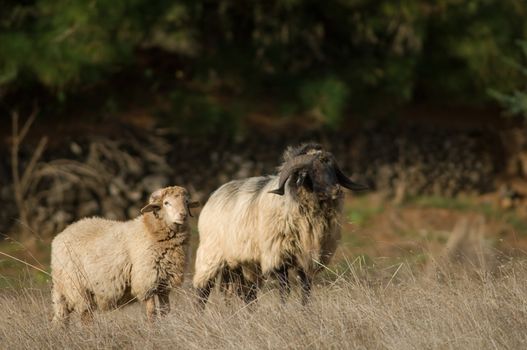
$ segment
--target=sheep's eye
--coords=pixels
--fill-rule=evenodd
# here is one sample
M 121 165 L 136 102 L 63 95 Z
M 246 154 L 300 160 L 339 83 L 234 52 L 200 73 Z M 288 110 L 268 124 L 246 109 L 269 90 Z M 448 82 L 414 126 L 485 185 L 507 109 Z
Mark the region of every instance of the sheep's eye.
M 165 200 L 164 205 L 169 206 L 170 204 L 167 200 L 166 202 Z

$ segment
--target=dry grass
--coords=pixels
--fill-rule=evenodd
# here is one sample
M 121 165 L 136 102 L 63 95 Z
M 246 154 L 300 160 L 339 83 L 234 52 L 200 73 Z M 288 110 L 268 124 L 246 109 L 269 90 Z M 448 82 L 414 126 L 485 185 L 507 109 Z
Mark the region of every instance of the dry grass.
M 121 310 L 97 315 L 94 324 L 89 327 L 82 326 L 75 317 L 69 329 L 53 330 L 49 321 L 51 311 L 49 291 L 40 289 L 6 290 L 0 293 L 0 347 L 7 349 L 67 348 L 72 349 L 96 348 L 135 349 L 151 349 L 178 348 L 191 349 L 244 348 L 248 349 L 281 348 L 446 349 L 527 348 L 527 261 L 521 260 L 505 264 L 492 275 L 457 267 L 442 270 L 440 281 L 417 271 L 404 264 L 384 269 L 360 266 L 357 262 L 349 264 L 347 271 L 340 275 L 330 273 L 316 286 L 312 301 L 307 308 L 301 307 L 297 296 L 293 295 L 285 306 L 280 305 L 275 289 L 264 290 L 258 304 L 248 308 L 236 301 L 228 305 L 216 294 L 204 313 L 195 308 L 190 288 L 186 287 L 173 293 L 173 313 L 153 325 L 148 324 L 139 305 L 130 306 Z
M 167 348 L 200 349 L 322 348 L 381 349 L 527 349 L 527 257 L 522 249 L 515 250 L 513 259 L 497 253 L 496 237 L 493 222 L 481 214 L 438 215 L 437 210 L 428 214 L 410 209 L 396 208 L 377 212 L 363 211 L 363 227 L 345 223 L 343 241 L 331 269 L 319 275 L 311 304 L 305 308 L 300 305 L 298 295 L 293 295 L 285 306 L 280 305 L 277 291 L 272 284 L 260 294 L 258 304 L 245 307 L 240 301 L 232 301 L 228 304 L 216 293 L 204 313 L 196 309 L 192 291 L 188 285 L 172 293 L 172 314 L 153 325 L 148 324 L 142 308 L 136 304 L 108 313 L 97 313 L 94 324 L 89 327 L 82 326 L 75 316 L 69 329 L 53 330 L 49 321 L 51 314 L 49 288 L 36 281 L 34 272 L 24 265 L 25 277 L 4 278 L 7 269 L 0 270 L 0 283 L 10 287 L 0 290 L 0 349 L 66 348 L 71 349 L 163 349 Z M 408 250 L 382 248 L 381 244 L 399 247 L 407 241 L 417 248 L 412 256 Z M 345 260 L 361 251 L 377 258 L 363 256 L 351 262 Z M 23 257 L 27 261 L 34 263 L 35 257 Z M 367 237 L 372 244 L 363 244 Z M 365 239 L 353 241 L 358 235 Z M 190 271 L 186 283 L 192 279 Z

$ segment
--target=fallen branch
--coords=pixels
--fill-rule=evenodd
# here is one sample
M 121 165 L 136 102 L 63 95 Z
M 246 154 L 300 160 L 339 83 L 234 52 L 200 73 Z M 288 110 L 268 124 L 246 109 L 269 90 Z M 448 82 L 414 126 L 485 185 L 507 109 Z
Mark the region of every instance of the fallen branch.
M 20 130 L 19 128 L 19 116 L 16 111 L 12 113 L 12 136 L 11 159 L 11 166 L 13 181 L 13 188 L 15 200 L 21 224 L 21 229 L 23 236 L 28 236 L 28 231 L 24 227 L 30 227 L 28 217 L 28 211 L 26 203 L 27 192 L 37 163 L 44 151 L 47 143 L 47 137 L 42 137 L 39 142 L 37 147 L 33 153 L 28 164 L 21 175 L 20 170 L 19 158 L 20 146 L 24 140 L 28 133 L 30 128 L 34 121 L 38 112 L 38 108 L 34 108 L 32 112 Z

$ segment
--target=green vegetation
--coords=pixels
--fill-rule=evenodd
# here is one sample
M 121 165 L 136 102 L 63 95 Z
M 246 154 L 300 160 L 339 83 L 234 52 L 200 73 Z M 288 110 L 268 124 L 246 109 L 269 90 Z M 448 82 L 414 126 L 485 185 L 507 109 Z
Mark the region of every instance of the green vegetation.
M 452 198 L 439 196 L 417 196 L 419 197 L 408 198 L 404 204 L 405 205 L 413 205 L 421 207 L 449 209 L 463 212 L 472 211 L 479 212 L 483 214 L 490 215 L 493 211 L 492 205 L 489 203 L 480 203 L 475 201 L 474 198 L 464 198 L 460 197 L 456 198 Z
M 35 256 L 22 245 L 15 242 L 9 242 L 5 241 L 0 243 L 0 252 L 5 253 L 0 255 L 0 289 L 7 288 L 18 288 L 30 286 L 43 286 L 49 282 L 49 277 L 46 273 L 39 271 L 12 258 L 3 254 L 7 254 L 36 266 L 44 271 L 49 270 L 49 246 L 42 245 L 38 247 L 38 256 Z
M 342 118 L 347 99 L 349 98 L 349 90 L 345 83 L 335 78 L 325 78 L 325 79 L 309 82 L 303 85 L 302 88 L 301 95 L 302 105 L 311 110 L 311 113 L 318 119 L 324 122 L 333 128 L 338 126 Z
M 43 100 L 48 112 L 60 112 L 60 105 L 70 101 L 80 108 L 93 102 L 78 97 L 96 95 L 107 100 L 96 104 L 118 109 L 116 94 L 126 93 L 128 89 L 111 87 L 112 82 L 133 79 L 131 86 L 144 86 L 144 94 L 167 96 L 173 103 L 172 118 L 180 118 L 191 129 L 199 124 L 207 132 L 225 124 L 217 122 L 227 117 L 226 129 L 238 130 L 238 119 L 248 114 L 235 101 L 260 101 L 252 108 L 271 109 L 279 114 L 304 113 L 331 127 L 337 127 L 349 110 L 356 112 L 372 111 L 419 100 L 483 105 L 492 100 L 486 92 L 490 86 L 497 91 L 513 91 L 521 86 L 522 78 L 514 66 L 503 64 L 505 58 L 517 62 L 522 58 L 515 42 L 527 39 L 527 3 L 522 0 L 444 0 L 432 2 L 423 0 L 379 1 L 349 0 L 341 1 L 285 0 L 245 3 L 230 0 L 212 1 L 165 1 L 127 0 L 105 1 L 30 0 L 22 2 L 1 2 L 0 7 L 0 91 L 6 102 L 4 109 L 16 108 L 29 95 Z M 164 119 L 169 113 L 160 114 Z
M 520 62 L 511 60 L 507 60 L 506 63 L 516 71 L 518 75 L 523 78 L 523 89 L 514 90 L 509 93 L 502 92 L 492 89 L 490 91 L 490 95 L 496 99 L 505 107 L 509 114 L 514 115 L 520 115 L 527 119 L 527 68 L 527 64 L 523 64 Z M 523 54 L 523 60 L 527 62 L 527 41 L 520 41 L 518 44 Z
M 410 206 L 415 206 L 421 208 L 437 208 L 446 209 L 463 213 L 469 213 L 469 212 L 482 214 L 488 219 L 499 221 L 511 225 L 520 235 L 527 235 L 527 221 L 514 210 L 509 210 L 501 209 L 490 203 L 478 201 L 477 198 L 453 198 L 433 196 L 421 196 L 419 197 L 411 198 L 406 201 L 404 205 Z
M 210 134 L 214 132 L 237 132 L 239 128 L 239 121 L 240 115 L 235 108 L 229 109 L 223 106 L 210 96 L 200 93 L 195 93 L 178 90 L 169 94 L 170 106 L 169 110 L 159 113 L 160 118 L 165 125 L 181 127 L 190 134 L 197 135 L 203 135 Z
M 369 221 L 377 215 L 382 213 L 384 209 L 384 204 L 374 203 L 370 203 L 368 196 L 359 196 L 361 197 L 356 197 L 346 205 L 345 210 L 345 215 L 348 221 L 357 226 L 362 227 L 368 224 Z

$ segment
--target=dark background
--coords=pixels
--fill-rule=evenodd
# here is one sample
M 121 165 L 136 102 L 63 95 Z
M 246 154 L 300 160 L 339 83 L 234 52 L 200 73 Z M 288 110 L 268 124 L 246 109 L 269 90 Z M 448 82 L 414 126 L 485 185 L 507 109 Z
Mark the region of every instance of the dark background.
M 159 125 L 173 126 L 197 133 L 237 132 L 253 114 L 262 114 L 280 120 L 301 115 L 313 123 L 336 128 L 352 119 L 360 120 L 373 117 L 402 117 L 419 112 L 424 119 L 427 113 L 405 108 L 425 105 L 435 109 L 461 107 L 473 110 L 465 117 L 484 121 L 497 114 L 496 94 L 512 94 L 525 87 L 525 55 L 527 3 L 520 0 L 367 1 L 363 0 L 324 1 L 294 0 L 256 2 L 236 1 L 152 1 L 138 0 L 94 1 L 39 0 L 35 1 L 3 1 L 0 5 L 0 93 L 4 120 L 13 109 L 23 109 L 37 103 L 43 118 L 104 120 L 138 109 L 147 110 Z M 458 111 L 457 119 L 464 119 L 462 112 Z
M 235 178 L 273 173 L 286 146 L 306 141 L 318 141 L 335 154 L 342 168 L 356 180 L 369 184 L 372 189 L 367 195 L 348 197 L 345 211 L 343 247 L 353 254 L 418 257 L 417 250 L 440 250 L 457 220 L 476 215 L 486 221 L 485 241 L 492 247 L 510 254 L 527 245 L 527 225 L 523 199 L 527 192 L 527 143 L 524 119 L 527 115 L 527 2 L 520 0 L 439 0 L 377 1 L 355 0 L 326 1 L 290 0 L 253 2 L 229 0 L 207 1 L 86 0 L 0 1 L 0 201 L 0 231 L 6 239 L 5 248 L 17 255 L 28 249 L 39 252 L 47 259 L 50 239 L 69 223 L 84 216 L 97 215 L 118 219 L 133 218 L 153 190 L 169 184 L 185 185 L 202 203 L 218 185 Z M 0 261 L 5 267 L 14 266 L 13 261 Z M 11 242 L 23 242 L 24 250 Z

